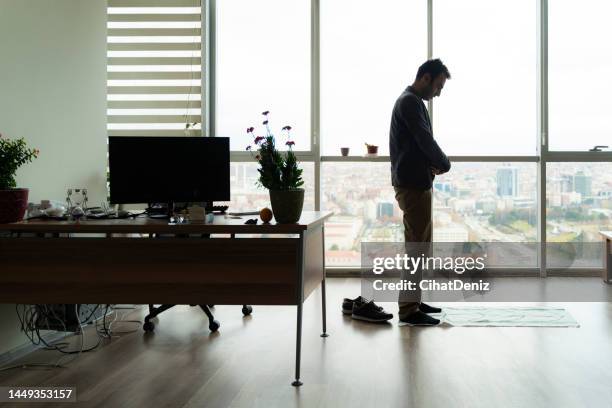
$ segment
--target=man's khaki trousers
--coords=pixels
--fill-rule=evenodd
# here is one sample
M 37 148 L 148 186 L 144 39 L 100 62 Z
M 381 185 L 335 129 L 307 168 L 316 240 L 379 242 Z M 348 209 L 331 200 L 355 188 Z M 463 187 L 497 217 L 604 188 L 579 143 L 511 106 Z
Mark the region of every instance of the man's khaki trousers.
M 403 214 L 404 236 L 406 243 L 415 242 L 432 242 L 432 193 L 431 189 L 423 191 L 411 188 L 399 187 L 394 187 L 395 191 L 395 197 Z M 421 299 L 421 292 L 419 288 L 415 291 L 405 291 L 401 292 L 398 300 L 399 308 L 399 317 L 402 318 L 418 310 Z M 422 269 L 418 269 L 416 273 L 407 279 L 417 283 L 417 289 L 422 277 Z

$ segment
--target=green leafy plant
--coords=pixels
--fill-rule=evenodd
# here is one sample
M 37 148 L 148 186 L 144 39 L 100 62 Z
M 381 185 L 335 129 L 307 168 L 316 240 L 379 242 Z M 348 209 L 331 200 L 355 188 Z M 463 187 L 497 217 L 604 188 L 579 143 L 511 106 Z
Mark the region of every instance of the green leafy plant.
M 28 148 L 24 139 L 10 139 L 4 138 L 0 133 L 0 190 L 7 190 L 16 187 L 15 174 L 19 167 L 26 163 L 30 162 L 39 155 L 39 150 Z
M 277 149 L 275 137 L 271 132 L 268 119 L 269 111 L 266 111 L 261 114 L 266 118 L 262 123 L 266 128 L 266 136 L 253 136 L 254 131 L 254 127 L 247 128 L 247 133 L 254 137 L 252 145 L 247 146 L 247 151 L 248 149 L 260 165 L 258 185 L 271 190 L 294 190 L 300 188 L 304 183 L 302 179 L 302 169 L 300 169 L 296 156 L 292 149 L 295 144 L 290 138 L 291 126 L 284 126 L 281 131 L 286 132 L 287 141 L 284 144 L 289 148 L 284 155 Z

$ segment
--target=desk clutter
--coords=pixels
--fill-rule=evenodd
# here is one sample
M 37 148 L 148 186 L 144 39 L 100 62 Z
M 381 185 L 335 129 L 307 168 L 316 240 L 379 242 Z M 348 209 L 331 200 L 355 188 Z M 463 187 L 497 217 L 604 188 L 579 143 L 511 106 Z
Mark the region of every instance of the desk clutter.
M 83 219 L 93 220 L 112 219 L 122 219 L 139 216 L 142 212 L 133 213 L 128 211 L 120 210 L 114 210 L 104 204 L 100 207 L 84 207 L 78 206 L 68 207 L 57 201 L 47 200 L 42 200 L 39 204 L 29 203 L 26 215 L 25 220 L 43 219 L 63 221 L 70 220 L 77 221 Z
M 102 203 L 101 206 L 91 207 L 85 207 L 87 189 L 69 189 L 66 203 L 53 200 L 41 200 L 39 204 L 32 203 L 28 204 L 25 220 L 73 221 L 78 222 L 82 220 L 94 220 L 133 219 L 140 217 L 147 217 L 155 219 L 168 219 L 169 224 L 181 224 L 194 223 L 209 224 L 214 223 L 214 215 L 224 215 L 229 218 L 245 220 L 244 224 L 256 224 L 260 221 L 265 224 L 269 224 L 274 218 L 272 210 L 266 207 L 258 211 L 227 212 L 229 205 L 212 205 L 208 203 L 200 203 L 206 206 L 187 203 L 176 203 L 170 216 L 167 204 L 163 203 L 153 203 L 143 210 L 130 211 L 118 209 L 114 209 L 106 203 Z M 72 201 L 72 190 L 79 192 L 83 198 L 77 202 Z M 258 215 L 260 219 L 246 216 Z
M 169 215 L 167 204 L 152 203 L 146 209 L 129 211 L 120 209 L 116 209 L 103 202 L 101 206 L 89 207 L 85 206 L 87 198 L 75 204 L 70 199 L 70 194 L 65 203 L 54 200 L 43 200 L 39 203 L 29 203 L 27 209 L 25 220 L 40 220 L 69 221 L 121 219 L 127 219 L 145 216 L 152 218 L 169 219 L 171 223 L 212 223 L 215 215 L 225 215 L 229 205 L 211 205 L 207 203 L 200 203 L 207 206 L 195 205 L 188 203 L 177 203 L 172 211 L 172 215 Z M 86 188 L 79 191 L 84 191 L 86 196 Z M 252 212 L 258 215 L 259 212 Z

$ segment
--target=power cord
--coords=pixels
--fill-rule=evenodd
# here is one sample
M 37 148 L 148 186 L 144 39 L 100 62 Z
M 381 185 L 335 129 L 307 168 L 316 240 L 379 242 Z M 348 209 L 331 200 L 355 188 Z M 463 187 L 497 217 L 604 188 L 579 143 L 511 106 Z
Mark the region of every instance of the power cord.
M 57 316 L 55 305 L 22 305 L 16 304 L 16 312 L 21 330 L 34 346 L 41 346 L 46 350 L 58 351 L 62 355 L 53 363 L 30 363 L 7 366 L 0 368 L 0 372 L 16 368 L 31 369 L 41 369 L 50 370 L 56 368 L 65 368 L 66 364 L 73 361 L 83 353 L 93 351 L 99 347 L 103 339 L 111 339 L 121 334 L 133 333 L 139 329 L 124 331 L 112 331 L 112 324 L 125 322 L 142 324 L 141 320 L 122 320 L 130 312 L 125 312 L 118 321 L 118 314 L 109 303 L 104 305 L 105 311 L 103 317 L 94 321 L 95 328 L 98 339 L 95 345 L 85 348 L 85 327 L 79 315 L 79 304 L 74 305 L 77 326 L 75 333 L 66 326 L 65 316 Z M 41 330 L 58 331 L 57 324 L 61 325 L 59 331 L 63 332 L 65 336 L 51 343 L 44 339 Z M 74 334 L 79 335 L 79 347 L 74 350 L 67 350 L 70 343 L 66 338 Z M 96 305 L 83 322 L 89 322 L 102 305 Z M 110 309 L 113 314 L 113 319 L 107 328 L 106 322 Z M 68 356 L 72 357 L 69 361 L 64 361 Z M 100 329 L 100 320 L 102 320 L 102 329 Z M 40 327 L 42 322 L 47 327 Z

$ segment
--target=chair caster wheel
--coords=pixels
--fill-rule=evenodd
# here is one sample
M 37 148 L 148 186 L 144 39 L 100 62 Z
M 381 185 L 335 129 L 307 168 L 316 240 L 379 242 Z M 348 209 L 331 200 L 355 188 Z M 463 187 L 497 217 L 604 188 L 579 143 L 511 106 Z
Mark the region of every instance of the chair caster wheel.
M 153 332 L 155 327 L 154 323 L 150 321 L 145 321 L 145 323 L 143 325 L 143 330 L 146 332 Z
M 219 329 L 220 325 L 219 321 L 215 320 L 213 320 L 209 325 L 209 329 L 211 332 L 215 332 Z
M 242 308 L 242 312 L 244 316 L 247 316 L 251 314 L 253 310 L 252 306 L 248 305 L 244 305 Z

